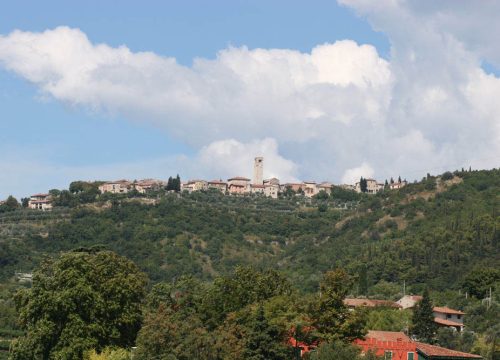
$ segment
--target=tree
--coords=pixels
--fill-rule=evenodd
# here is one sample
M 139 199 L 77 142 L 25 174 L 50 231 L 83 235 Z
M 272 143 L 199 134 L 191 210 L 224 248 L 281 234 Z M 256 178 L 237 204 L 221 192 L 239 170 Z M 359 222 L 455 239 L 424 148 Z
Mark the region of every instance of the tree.
M 32 288 L 23 290 L 16 295 L 16 303 L 19 313 L 19 318 L 26 334 L 13 343 L 11 356 L 13 360 L 46 359 L 81 359 L 87 350 L 94 349 L 99 352 L 106 346 L 130 347 L 134 344 L 136 335 L 141 323 L 141 302 L 144 297 L 147 278 L 132 262 L 109 251 L 100 251 L 96 249 L 81 249 L 77 251 L 63 254 L 58 260 L 46 260 L 34 274 Z
M 244 351 L 244 359 L 251 360 L 268 360 L 291 359 L 291 349 L 284 346 L 285 340 L 283 334 L 276 326 L 271 325 L 265 317 L 263 305 L 261 303 L 257 309 L 256 314 L 250 323 L 246 339 Z
M 30 198 L 24 197 L 26 198 L 21 198 L 21 204 L 23 208 L 27 208 L 29 205 Z
M 367 180 L 362 177 L 360 179 L 360 188 L 361 192 L 366 193 L 367 191 Z
M 433 306 L 429 296 L 429 293 L 427 287 L 424 291 L 422 300 L 416 304 L 412 318 L 412 322 L 411 333 L 419 339 L 420 341 L 430 343 L 434 342 L 435 335 L 437 330 L 437 325 L 434 321 Z
M 494 268 L 489 268 L 484 267 L 480 268 L 477 268 L 471 271 L 465 278 L 463 282 L 462 286 L 470 295 L 475 297 L 481 299 L 488 297 L 490 288 L 491 288 L 493 293 L 497 284 L 500 284 L 500 269 Z
M 313 325 L 319 339 L 324 341 L 331 342 L 336 340 L 351 341 L 364 336 L 366 332 L 364 328 L 365 323 L 362 314 L 357 311 L 350 311 L 344 303 L 344 299 L 351 288 L 353 284 L 353 280 L 344 270 L 338 269 L 337 270 L 326 272 L 320 284 L 320 293 L 317 301 L 313 305 L 311 317 L 313 320 Z

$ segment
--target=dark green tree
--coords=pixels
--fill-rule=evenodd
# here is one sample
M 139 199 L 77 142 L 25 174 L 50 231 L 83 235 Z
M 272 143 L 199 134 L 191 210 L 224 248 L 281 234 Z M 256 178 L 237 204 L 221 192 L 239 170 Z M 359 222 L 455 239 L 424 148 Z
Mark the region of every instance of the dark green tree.
M 352 341 L 358 338 L 362 338 L 366 333 L 364 316 L 359 311 L 350 311 L 344 303 L 344 300 L 353 285 L 353 280 L 343 269 L 339 269 L 325 273 L 320 285 L 320 290 L 319 297 L 312 306 L 311 312 L 312 324 L 320 340 L 330 342 L 337 340 L 348 341 Z
M 20 207 L 20 205 L 17 199 L 11 195 L 5 200 L 4 206 L 8 208 L 10 210 L 14 210 Z
M 244 353 L 244 359 L 249 360 L 268 360 L 291 359 L 291 348 L 286 346 L 284 335 L 277 327 L 270 324 L 265 316 L 262 304 L 260 304 L 253 319 L 248 325 L 248 331 L 245 344 Z
M 85 351 L 92 349 L 99 351 L 108 346 L 129 347 L 133 345 L 142 320 L 141 303 L 144 297 L 147 278 L 134 263 L 109 251 L 100 251 L 96 249 L 81 249 L 81 251 L 66 253 L 56 260 L 47 260 L 34 274 L 32 288 L 23 290 L 15 296 L 20 320 L 26 334 L 13 343 L 11 359 L 15 360 L 46 359 L 64 359 L 73 360 L 81 359 Z
M 495 292 L 496 285 L 500 284 L 500 269 L 494 268 L 480 267 L 471 271 L 465 278 L 462 285 L 463 289 L 469 293 L 469 295 L 473 296 L 479 299 L 483 299 L 489 296 L 489 291 L 491 287 L 492 292 Z
M 435 335 L 437 331 L 437 325 L 434 321 L 433 306 L 430 298 L 428 289 L 426 288 L 424 291 L 422 300 L 417 303 L 414 309 L 412 320 L 411 333 L 418 338 L 419 341 L 430 343 L 434 342 Z
M 365 178 L 361 177 L 360 180 L 360 188 L 361 192 L 366 193 L 367 191 L 367 180 Z

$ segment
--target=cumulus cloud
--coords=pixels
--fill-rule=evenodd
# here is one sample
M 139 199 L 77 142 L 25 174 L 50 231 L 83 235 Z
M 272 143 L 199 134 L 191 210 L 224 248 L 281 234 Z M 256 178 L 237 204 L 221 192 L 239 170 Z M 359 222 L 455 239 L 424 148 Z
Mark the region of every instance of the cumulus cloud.
M 373 177 L 374 173 L 373 169 L 370 165 L 366 163 L 362 163 L 360 166 L 356 167 L 346 170 L 342 178 L 342 182 L 345 184 L 353 184 L 360 180 L 361 177 L 368 178 L 369 178 Z
M 264 154 L 268 176 L 274 175 L 287 179 L 307 178 L 351 182 L 363 175 L 382 179 L 400 175 L 409 179 L 418 178 L 431 169 L 442 171 L 468 165 L 487 167 L 497 166 L 500 152 L 500 106 L 496 96 L 500 90 L 500 79 L 483 71 L 481 65 L 484 60 L 497 65 L 500 51 L 494 37 L 480 34 L 498 33 L 486 20 L 494 11 L 471 9 L 472 20 L 456 2 L 441 2 L 431 5 L 409 0 L 340 0 L 370 22 L 373 28 L 386 34 L 391 42 L 390 59 L 381 58 L 374 47 L 345 40 L 317 46 L 307 53 L 284 49 L 254 49 L 231 47 L 220 51 L 213 60 L 199 58 L 189 67 L 178 64 L 175 59 L 148 52 L 133 52 L 124 46 L 116 48 L 91 42 L 81 30 L 64 27 L 36 33 L 18 31 L 0 37 L 0 62 L 2 66 L 33 83 L 44 94 L 67 104 L 112 115 L 116 113 L 133 121 L 145 121 L 160 128 L 194 148 L 196 154 L 187 161 L 194 165 L 187 173 L 202 177 L 219 177 L 251 174 L 252 157 Z M 458 26 L 463 19 L 469 32 Z M 180 172 L 187 166 L 180 163 Z

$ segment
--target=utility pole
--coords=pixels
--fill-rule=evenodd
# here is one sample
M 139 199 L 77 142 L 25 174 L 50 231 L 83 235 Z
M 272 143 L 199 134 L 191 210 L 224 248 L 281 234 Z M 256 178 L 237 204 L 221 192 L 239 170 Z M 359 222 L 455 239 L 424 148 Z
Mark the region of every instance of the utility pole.
M 405 280 L 403 282 L 403 296 L 407 295 L 406 294 L 406 291 Z

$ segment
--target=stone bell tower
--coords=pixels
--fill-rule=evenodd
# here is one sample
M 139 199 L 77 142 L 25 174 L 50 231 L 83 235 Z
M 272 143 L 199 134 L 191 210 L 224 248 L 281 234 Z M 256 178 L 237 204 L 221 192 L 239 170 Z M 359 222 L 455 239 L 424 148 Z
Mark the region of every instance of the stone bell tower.
M 263 164 L 264 158 L 262 157 L 256 157 L 254 161 L 254 171 L 253 184 L 258 185 L 263 185 Z

